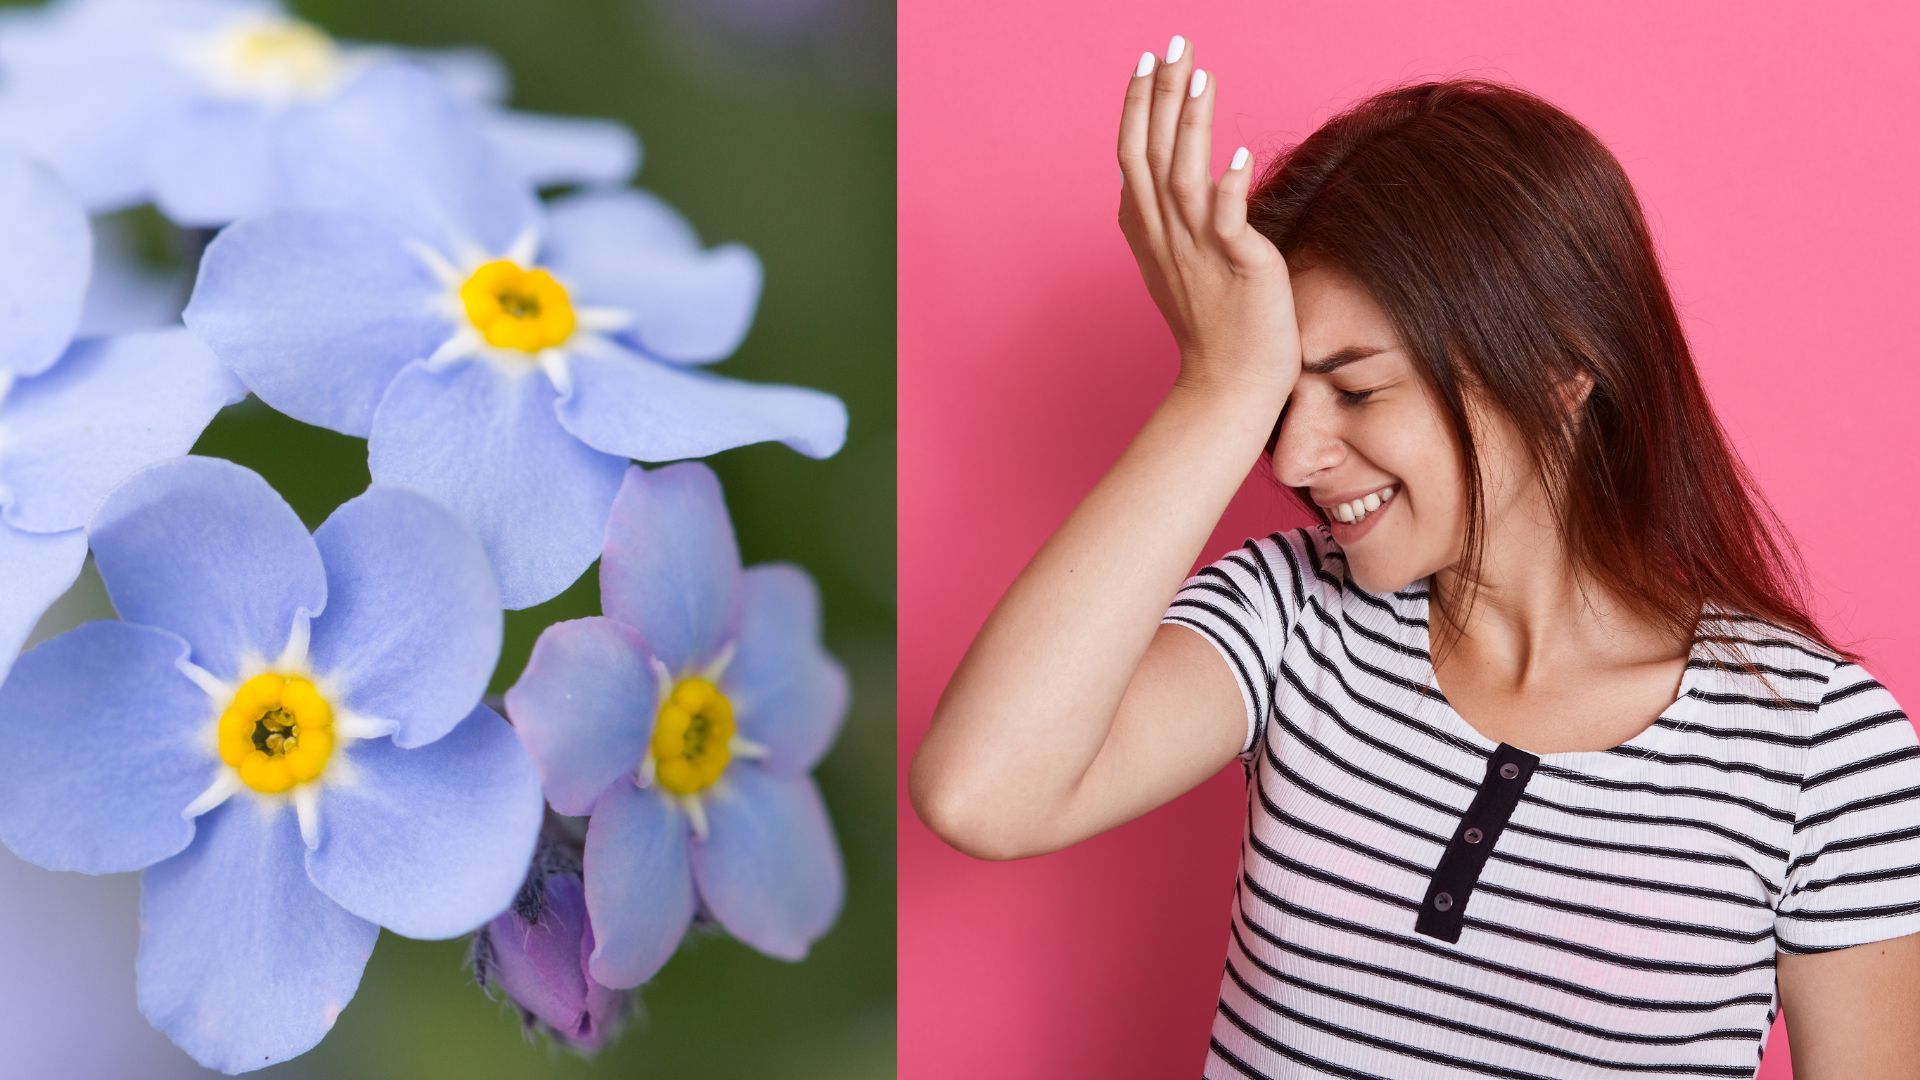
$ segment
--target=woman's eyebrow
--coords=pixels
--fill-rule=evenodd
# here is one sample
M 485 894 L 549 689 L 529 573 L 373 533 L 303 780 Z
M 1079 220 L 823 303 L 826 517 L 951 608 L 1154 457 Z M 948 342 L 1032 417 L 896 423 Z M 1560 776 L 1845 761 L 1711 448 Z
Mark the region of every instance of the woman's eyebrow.
M 1319 360 L 1304 364 L 1302 369 L 1305 373 L 1320 375 L 1328 374 L 1347 364 L 1385 352 L 1392 351 L 1392 347 L 1374 346 L 1348 346 Z

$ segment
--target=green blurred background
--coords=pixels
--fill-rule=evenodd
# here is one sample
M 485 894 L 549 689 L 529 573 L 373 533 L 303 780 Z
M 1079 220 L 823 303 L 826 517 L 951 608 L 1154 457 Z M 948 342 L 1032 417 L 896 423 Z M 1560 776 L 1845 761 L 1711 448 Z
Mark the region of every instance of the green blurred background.
M 724 936 L 694 936 L 640 994 L 641 1008 L 624 1035 L 590 1062 L 523 1037 L 515 1011 L 482 995 L 464 968 L 466 941 L 416 942 L 384 932 L 356 997 L 315 1051 L 257 1076 L 526 1078 L 586 1076 L 863 1078 L 895 1075 L 894 627 L 895 623 L 895 205 L 893 4 L 866 0 L 719 0 L 681 3 L 317 0 L 293 4 L 295 12 L 342 39 L 426 47 L 478 46 L 496 53 L 510 73 L 514 108 L 621 119 L 640 136 L 644 159 L 636 181 L 685 213 L 707 244 L 740 241 L 756 251 L 767 273 L 758 317 L 740 352 L 713 368 L 722 375 L 813 386 L 841 396 L 852 416 L 845 450 L 819 462 L 772 443 L 707 458 L 721 477 L 745 561 L 791 560 L 810 570 L 822 588 L 828 647 L 851 671 L 854 701 L 842 737 L 816 773 L 844 851 L 849 890 L 841 920 L 798 965 L 766 957 Z M 285 495 L 311 527 L 368 484 L 365 442 L 295 423 L 251 400 L 220 415 L 195 449 L 254 467 Z M 598 613 L 597 567 L 553 602 L 507 615 L 506 644 L 492 690 L 502 692 L 517 677 L 540 630 L 555 621 Z M 179 250 L 150 209 L 131 214 L 150 255 Z M 154 1072 L 175 1075 L 191 1062 L 164 1043 Z

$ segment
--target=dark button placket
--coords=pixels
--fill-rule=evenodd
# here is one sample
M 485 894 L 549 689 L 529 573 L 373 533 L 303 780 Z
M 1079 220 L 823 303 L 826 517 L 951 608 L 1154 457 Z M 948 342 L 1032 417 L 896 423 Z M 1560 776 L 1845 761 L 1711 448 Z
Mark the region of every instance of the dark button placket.
M 1416 931 L 1454 944 L 1459 940 L 1468 901 L 1493 848 L 1511 816 L 1538 761 L 1537 756 L 1503 742 L 1499 743 L 1488 759 L 1486 775 L 1459 822 L 1431 878 L 1415 926 Z

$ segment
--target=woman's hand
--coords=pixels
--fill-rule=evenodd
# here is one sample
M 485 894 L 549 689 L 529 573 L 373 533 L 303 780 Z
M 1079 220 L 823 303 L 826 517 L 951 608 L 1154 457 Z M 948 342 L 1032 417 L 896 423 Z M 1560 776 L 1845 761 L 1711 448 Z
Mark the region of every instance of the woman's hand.
M 1287 266 L 1276 247 L 1246 222 L 1246 199 L 1252 169 L 1244 146 L 1216 186 L 1210 178 L 1211 124 L 1215 91 L 1210 73 L 1193 69 L 1192 49 L 1175 36 L 1165 64 L 1145 53 L 1127 89 L 1118 137 L 1118 156 L 1124 181 L 1118 219 L 1152 297 L 1172 330 L 1181 355 L 1180 383 L 1196 387 L 1274 390 L 1283 401 L 1300 374 L 1301 348 Z

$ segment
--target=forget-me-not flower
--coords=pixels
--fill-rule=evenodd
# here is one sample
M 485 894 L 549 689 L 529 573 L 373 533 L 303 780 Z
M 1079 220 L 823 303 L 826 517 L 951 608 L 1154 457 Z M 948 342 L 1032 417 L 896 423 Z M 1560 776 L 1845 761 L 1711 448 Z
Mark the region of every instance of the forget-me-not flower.
M 640 191 L 578 193 L 543 210 L 530 187 L 502 167 L 465 106 L 420 72 L 394 66 L 366 77 L 331 107 L 308 113 L 284 148 L 282 169 L 299 207 L 230 225 L 207 248 L 184 319 L 263 401 L 298 420 L 367 439 L 373 479 L 420 488 L 473 523 L 494 561 L 506 607 L 522 608 L 551 598 L 575 580 L 597 556 L 608 509 L 628 460 L 668 461 L 774 439 L 816 458 L 839 451 L 848 420 L 841 400 L 817 390 L 723 379 L 696 366 L 731 354 L 746 333 L 759 297 L 762 271 L 752 251 L 733 243 L 705 250 L 680 215 Z
M 844 865 L 812 771 L 843 725 L 851 691 L 844 668 L 822 648 L 819 591 L 804 570 L 784 562 L 743 568 L 716 476 L 703 462 L 685 462 L 650 471 L 630 467 L 614 506 L 600 570 L 603 616 L 557 623 L 541 634 L 521 679 L 505 694 L 508 711 L 539 770 L 549 803 L 562 815 L 590 815 L 584 858 L 586 901 L 596 936 L 589 972 L 605 986 L 630 988 L 652 977 L 674 952 L 699 908 L 736 938 L 769 955 L 798 961 L 837 918 L 844 900 Z
M 312 534 L 258 474 L 217 458 L 185 457 L 140 471 L 113 491 L 88 528 L 97 567 L 122 621 L 90 622 L 23 653 L 0 692 L 0 839 L 18 855 L 45 868 L 104 873 L 144 869 L 136 981 L 141 1012 L 201 1064 L 234 1073 L 300 1055 L 324 1036 L 354 994 L 380 927 L 415 938 L 446 938 L 473 931 L 506 907 L 520 887 L 543 815 L 536 771 L 506 722 L 479 703 L 501 647 L 502 618 L 485 554 L 464 522 L 417 492 L 375 486 L 341 506 Z
M 41 614 L 74 582 L 86 557 L 86 521 L 113 486 L 145 465 L 186 453 L 219 409 L 245 396 L 245 389 L 199 340 L 182 328 L 72 342 L 90 275 L 90 229 L 82 209 L 48 169 L 10 149 L 0 148 L 0 222 L 6 222 L 6 243 L 0 243 L 0 580 L 0 681 Z
M 401 57 L 428 64 L 463 96 L 487 105 L 483 122 L 512 167 L 532 183 L 625 183 L 638 165 L 639 143 L 624 126 L 607 120 L 544 116 L 493 108 L 506 92 L 506 76 L 495 57 L 475 49 L 409 50 L 339 41 L 270 0 L 57 0 L 41 10 L 13 14 L 0 24 L 0 139 L 28 147 L 49 161 L 95 213 L 151 200 L 180 225 L 216 226 L 275 206 L 272 149 L 286 119 L 326 102 L 384 63 Z

